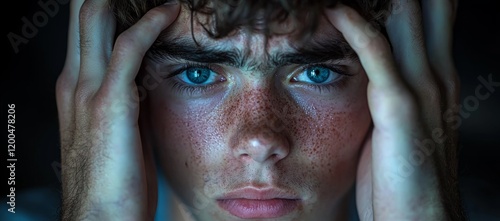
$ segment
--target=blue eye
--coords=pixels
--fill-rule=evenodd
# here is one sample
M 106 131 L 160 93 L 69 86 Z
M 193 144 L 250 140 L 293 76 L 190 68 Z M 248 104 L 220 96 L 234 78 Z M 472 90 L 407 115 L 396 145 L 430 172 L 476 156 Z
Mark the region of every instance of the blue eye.
M 217 82 L 217 78 L 218 74 L 211 70 L 211 69 L 203 67 L 189 67 L 182 71 L 178 74 L 178 78 L 185 83 L 189 85 L 198 85 L 196 86 L 212 84 Z
M 329 68 L 317 65 L 318 66 L 311 66 L 304 69 L 303 71 L 293 78 L 294 81 L 303 82 L 313 84 L 326 84 L 330 83 L 334 81 L 341 76 L 340 75 L 340 74 L 336 72 Z
M 201 64 L 194 64 L 188 63 L 179 69 L 172 71 L 170 75 L 166 78 L 172 78 L 172 80 L 167 81 L 170 85 L 174 93 L 185 96 L 192 97 L 197 97 L 205 95 L 213 91 L 218 88 L 220 89 L 225 84 L 220 84 L 226 81 L 226 77 L 213 70 L 216 69 L 217 71 L 217 66 L 212 66 Z
M 329 78 L 330 74 L 330 70 L 322 67 L 310 67 L 306 69 L 307 76 L 308 78 L 316 83 L 323 83 Z

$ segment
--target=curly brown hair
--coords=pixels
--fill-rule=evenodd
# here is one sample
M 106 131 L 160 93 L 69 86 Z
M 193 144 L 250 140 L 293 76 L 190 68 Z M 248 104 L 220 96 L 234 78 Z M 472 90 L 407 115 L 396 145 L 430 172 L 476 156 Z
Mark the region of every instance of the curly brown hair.
M 243 27 L 250 27 L 261 26 L 259 29 L 264 31 L 266 35 L 276 34 L 269 26 L 272 22 L 281 22 L 286 20 L 291 16 L 295 21 L 299 21 L 297 26 L 300 30 L 302 34 L 307 35 L 313 33 L 317 27 L 317 21 L 325 8 L 332 7 L 341 2 L 357 10 L 363 17 L 379 26 L 382 25 L 390 11 L 390 0 L 246 0 L 178 0 L 182 3 L 187 5 L 192 14 L 191 20 L 194 14 L 199 13 L 212 16 L 214 28 L 204 28 L 210 36 L 214 38 L 221 38 L 226 36 L 234 30 Z M 154 7 L 164 4 L 167 0 L 109 0 L 111 8 L 115 14 L 119 26 L 121 30 L 128 28 L 136 22 L 149 10 Z

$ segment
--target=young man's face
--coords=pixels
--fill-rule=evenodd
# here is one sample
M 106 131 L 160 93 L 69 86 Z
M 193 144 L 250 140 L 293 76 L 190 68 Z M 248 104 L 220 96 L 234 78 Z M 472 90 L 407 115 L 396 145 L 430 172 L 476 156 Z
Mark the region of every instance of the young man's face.
M 272 220 L 323 220 L 327 217 L 333 217 L 345 208 L 340 208 L 355 178 L 359 152 L 371 121 L 366 98 L 367 78 L 359 62 L 351 56 L 342 57 L 342 40 L 341 35 L 327 20 L 321 20 L 317 33 L 301 44 L 289 35 L 277 36 L 268 39 L 267 46 L 263 34 L 241 32 L 222 39 L 212 40 L 195 19 L 193 32 L 201 51 L 189 52 L 196 49 L 191 30 L 190 12 L 184 7 L 177 20 L 170 26 L 164 39 L 165 47 L 158 53 L 169 53 L 165 59 L 145 59 L 145 66 L 151 73 L 162 76 L 161 84 L 148 92 L 141 114 L 141 120 L 149 125 L 144 130 L 150 144 L 156 148 L 168 181 L 174 191 L 181 200 L 199 220 L 237 220 L 241 218 L 280 218 Z M 295 48 L 310 48 L 299 53 Z

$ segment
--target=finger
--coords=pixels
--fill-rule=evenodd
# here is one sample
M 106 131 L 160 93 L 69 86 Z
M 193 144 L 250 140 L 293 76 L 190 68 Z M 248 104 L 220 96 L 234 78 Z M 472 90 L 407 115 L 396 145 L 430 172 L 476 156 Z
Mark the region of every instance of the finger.
M 439 84 L 439 79 L 434 74 L 430 67 L 427 55 L 425 39 L 422 22 L 422 14 L 419 1 L 415 0 L 392 0 L 400 4 L 400 10 L 391 14 L 386 21 L 386 28 L 389 39 L 393 47 L 393 51 L 395 60 L 403 78 L 412 92 L 417 98 L 422 110 L 423 119 L 431 129 L 441 127 L 440 114 L 443 108 L 442 103 L 443 99 Z
M 444 65 L 439 63 L 445 62 L 449 64 L 451 59 L 453 26 L 454 22 L 456 4 L 454 0 L 423 0 L 422 3 L 424 27 L 425 27 L 425 34 L 430 61 L 437 67 Z
M 366 28 L 367 22 L 354 10 L 343 5 L 339 5 L 326 13 L 329 19 L 342 34 L 358 55 L 369 79 L 368 94 L 370 112 L 374 123 L 371 154 L 372 169 L 371 173 L 372 181 L 372 201 L 376 219 L 385 220 L 403 220 L 403 217 L 397 216 L 391 217 L 392 211 L 410 211 L 409 206 L 420 193 L 415 185 L 420 182 L 422 174 L 431 174 L 415 170 L 412 174 L 402 179 L 394 180 L 392 174 L 398 174 L 401 156 L 409 156 L 413 149 L 412 143 L 414 135 L 419 137 L 418 112 L 415 100 L 403 82 L 394 65 L 391 52 L 388 43 L 381 34 L 367 37 Z M 365 171 L 365 179 L 371 174 Z M 370 189 L 359 189 L 368 193 Z M 366 203 L 360 206 L 370 206 Z M 365 42 L 361 45 L 357 42 Z M 397 195 L 397 198 L 390 198 Z M 355 39 L 364 39 L 359 41 Z M 414 195 L 408 193 L 416 193 Z
M 456 14 L 457 2 L 456 0 L 423 0 L 422 4 L 425 32 L 425 36 L 427 44 L 427 48 L 430 64 L 442 84 L 443 90 L 448 101 L 447 107 L 451 107 L 458 103 L 459 81 L 452 57 L 453 29 Z
M 399 68 L 402 72 L 404 79 L 412 84 L 417 83 L 426 83 L 425 81 L 432 78 L 431 72 L 428 68 L 428 63 L 426 54 L 421 12 L 420 5 L 417 0 L 407 0 L 403 1 L 399 0 L 392 0 L 398 2 L 401 6 L 399 11 L 391 13 L 386 22 L 386 27 L 388 36 L 394 50 L 394 57 Z
M 107 91 L 111 93 L 111 96 L 116 95 L 121 95 L 125 92 L 129 91 L 139 70 L 142 61 L 145 54 L 163 30 L 169 26 L 177 17 L 181 8 L 178 3 L 174 2 L 167 5 L 159 6 L 150 10 L 135 24 L 127 30 L 122 33 L 117 39 L 112 55 L 110 63 L 109 70 L 103 83 L 103 88 Z
M 115 20 L 112 12 L 106 0 L 86 0 L 82 6 L 79 16 L 80 32 L 81 62 L 81 72 L 79 78 L 79 82 L 84 82 L 98 87 L 102 81 L 111 54 L 115 29 Z
M 460 85 L 459 78 L 456 71 L 452 55 L 453 28 L 457 6 L 457 0 L 423 0 L 422 5 L 424 20 L 425 33 L 427 44 L 427 48 L 429 59 L 431 66 L 439 80 L 444 99 L 446 99 L 444 111 L 452 110 L 458 105 L 460 97 Z M 445 126 L 445 133 L 447 137 L 446 143 L 449 148 L 443 151 L 437 152 L 443 154 L 441 159 L 445 159 L 442 163 L 445 168 L 449 168 L 447 172 L 452 177 L 456 177 L 457 159 L 457 155 L 458 131 L 449 124 Z
M 73 73 L 77 76 L 80 65 L 80 61 L 79 38 L 80 40 L 79 31 L 79 13 L 84 0 L 72 0 L 70 3 L 70 14 L 69 19 L 68 36 L 67 51 L 65 64 L 65 68 L 68 68 L 72 70 L 77 70 Z
M 370 131 L 362 148 L 358 166 L 357 170 L 356 187 L 356 205 L 358 209 L 358 213 L 360 220 L 364 221 L 373 220 L 373 211 L 372 196 L 373 192 L 372 185 L 372 150 L 371 131 Z
M 346 40 L 359 56 L 362 65 L 366 71 L 371 84 L 378 88 L 389 91 L 396 90 L 403 90 L 402 79 L 398 74 L 395 66 L 389 44 L 385 38 L 377 31 L 370 28 L 370 24 L 365 20 L 353 9 L 339 3 L 335 8 L 328 10 L 326 14 L 329 20 L 343 35 Z
M 58 78 L 56 84 L 56 101 L 58 114 L 61 144 L 65 148 L 72 139 L 72 135 L 69 131 L 73 131 L 74 124 L 72 123 L 74 118 L 73 108 L 75 88 L 78 79 L 80 64 L 79 37 L 79 12 L 84 0 L 75 0 L 70 2 L 70 10 L 67 45 L 67 50 L 65 63 L 63 69 Z

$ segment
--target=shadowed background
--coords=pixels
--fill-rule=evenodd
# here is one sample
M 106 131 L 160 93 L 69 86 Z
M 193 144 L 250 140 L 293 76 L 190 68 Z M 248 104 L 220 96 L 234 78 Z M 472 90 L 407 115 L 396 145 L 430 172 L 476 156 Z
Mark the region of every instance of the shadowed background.
M 44 11 L 37 1 L 7 1 L 2 8 L 13 16 L 4 17 L 3 40 L 3 54 L 7 56 L 5 63 L 7 71 L 2 73 L 1 117 L 7 125 L 7 104 L 14 103 L 16 114 L 15 132 L 16 142 L 16 214 L 7 213 L 8 187 L 2 189 L 0 220 L 32 220 L 22 214 L 29 213 L 47 214 L 48 219 L 40 217 L 36 220 L 56 220 L 60 201 L 60 162 L 57 112 L 55 98 L 55 82 L 65 60 L 69 3 L 65 0 L 55 1 L 59 8 L 52 8 L 51 14 Z M 460 166 L 459 170 L 462 196 L 470 220 L 500 220 L 500 175 L 500 99 L 500 87 L 496 87 L 487 99 L 478 101 L 474 108 L 464 108 L 461 125 L 459 129 L 461 138 L 460 148 Z M 494 81 L 500 82 L 500 69 L 497 65 L 500 60 L 500 36 L 497 31 L 500 26 L 498 11 L 494 0 L 459 1 L 458 16 L 455 30 L 454 51 L 456 64 L 462 84 L 461 101 L 468 100 L 470 106 L 474 104 L 469 96 L 475 97 L 475 89 L 480 84 L 478 77 L 483 76 L 486 80 L 491 73 Z M 9 172 L 7 168 L 7 126 L 4 126 L 3 176 L 3 182 L 7 182 Z M 10 32 L 24 38 L 28 41 L 19 45 L 17 54 L 8 37 Z M 32 22 L 35 15 L 39 19 L 35 27 L 37 31 L 23 35 L 23 26 L 27 20 Z

